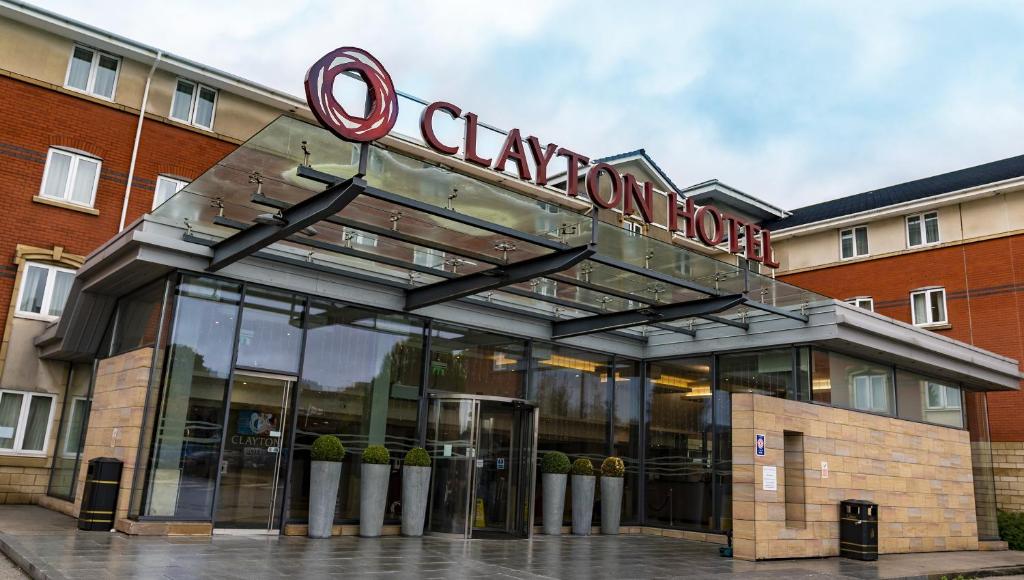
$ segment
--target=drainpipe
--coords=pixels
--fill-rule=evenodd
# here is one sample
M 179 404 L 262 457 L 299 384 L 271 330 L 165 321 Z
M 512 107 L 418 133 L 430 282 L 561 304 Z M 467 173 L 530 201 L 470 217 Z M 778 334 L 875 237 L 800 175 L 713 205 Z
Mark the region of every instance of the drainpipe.
M 146 80 L 142 102 L 139 114 L 127 180 L 118 231 L 122 231 L 125 226 L 126 216 L 130 199 L 131 191 L 143 123 L 150 90 L 151 80 L 158 64 L 162 57 L 162 51 L 158 50 L 147 77 Z

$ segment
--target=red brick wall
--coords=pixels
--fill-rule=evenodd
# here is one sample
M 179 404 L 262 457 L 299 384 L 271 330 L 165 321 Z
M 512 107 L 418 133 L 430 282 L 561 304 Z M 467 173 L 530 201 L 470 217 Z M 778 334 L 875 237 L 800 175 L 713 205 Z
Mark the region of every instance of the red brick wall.
M 1024 309 L 1024 236 L 1018 235 L 818 269 L 779 277 L 784 281 L 839 299 L 862 295 L 873 297 L 876 312 L 911 323 L 910 291 L 926 286 L 946 287 L 948 316 L 951 328 L 936 332 L 1018 360 L 1024 360 Z M 989 394 L 991 432 L 994 441 L 1024 441 L 1024 392 Z
M 7 77 L 0 77 L 0 192 L 3 210 L 0 214 L 0 312 L 7 312 L 13 295 L 15 246 L 21 244 L 43 247 L 62 246 L 68 252 L 85 256 L 117 233 L 138 116 L 118 109 Z M 193 179 L 233 149 L 236 145 L 186 129 L 147 119 L 143 125 L 127 224 L 151 209 L 157 173 L 170 173 Z M 40 190 L 47 151 L 52 145 L 61 145 L 86 151 L 101 158 L 102 165 L 94 207 L 100 212 L 98 216 L 33 202 Z

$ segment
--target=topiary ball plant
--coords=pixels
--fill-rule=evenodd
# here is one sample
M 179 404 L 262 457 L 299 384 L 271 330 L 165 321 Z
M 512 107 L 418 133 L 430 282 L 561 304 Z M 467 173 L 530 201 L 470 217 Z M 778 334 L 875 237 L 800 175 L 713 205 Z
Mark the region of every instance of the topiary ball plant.
M 390 453 L 383 445 L 370 445 L 362 452 L 362 464 L 386 464 L 390 463 Z
M 570 463 L 568 458 L 564 453 L 553 451 L 545 454 L 541 461 L 541 472 L 549 474 L 567 474 L 570 470 Z
M 428 467 L 432 464 L 430 458 L 426 450 L 420 447 L 415 447 L 406 454 L 404 460 L 404 465 L 411 467 Z
M 571 475 L 586 476 L 592 476 L 594 473 L 593 465 L 590 459 L 584 458 L 578 458 L 573 462 L 571 470 Z
M 333 435 L 320 435 L 314 442 L 311 448 L 311 459 L 314 461 L 319 461 L 340 462 L 344 459 L 345 449 L 339 438 Z
M 608 457 L 601 463 L 601 475 L 605 477 L 612 477 L 619 478 L 624 477 L 625 466 L 623 460 L 618 457 Z

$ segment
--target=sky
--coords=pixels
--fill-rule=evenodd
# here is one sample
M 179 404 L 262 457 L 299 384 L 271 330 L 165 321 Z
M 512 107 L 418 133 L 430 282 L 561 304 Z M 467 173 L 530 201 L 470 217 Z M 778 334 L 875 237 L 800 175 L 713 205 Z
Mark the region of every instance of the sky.
M 153 1 L 35 0 L 39 6 L 299 97 L 308 65 L 338 45 L 364 47 L 385 64 L 399 90 L 430 100 L 449 100 L 494 126 L 521 130 L 595 158 L 643 147 L 681 188 L 713 178 L 788 209 L 1024 153 L 1024 2 L 916 0 L 838 2 L 679 1 L 517 0 L 510 2 L 465 1 L 343 0 Z

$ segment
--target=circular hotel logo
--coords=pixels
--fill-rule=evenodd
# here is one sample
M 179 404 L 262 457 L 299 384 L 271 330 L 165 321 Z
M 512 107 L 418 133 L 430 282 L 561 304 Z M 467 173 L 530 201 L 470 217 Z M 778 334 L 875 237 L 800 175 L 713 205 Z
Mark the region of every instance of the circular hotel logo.
M 325 127 L 344 140 L 356 142 L 371 142 L 389 133 L 396 123 L 398 114 L 398 100 L 391 77 L 381 63 L 365 50 L 353 47 L 340 47 L 320 58 L 307 72 L 305 84 L 307 101 L 314 115 Z M 355 72 L 368 86 L 368 107 L 365 115 L 354 115 L 347 112 L 334 96 L 334 85 L 337 75 Z

